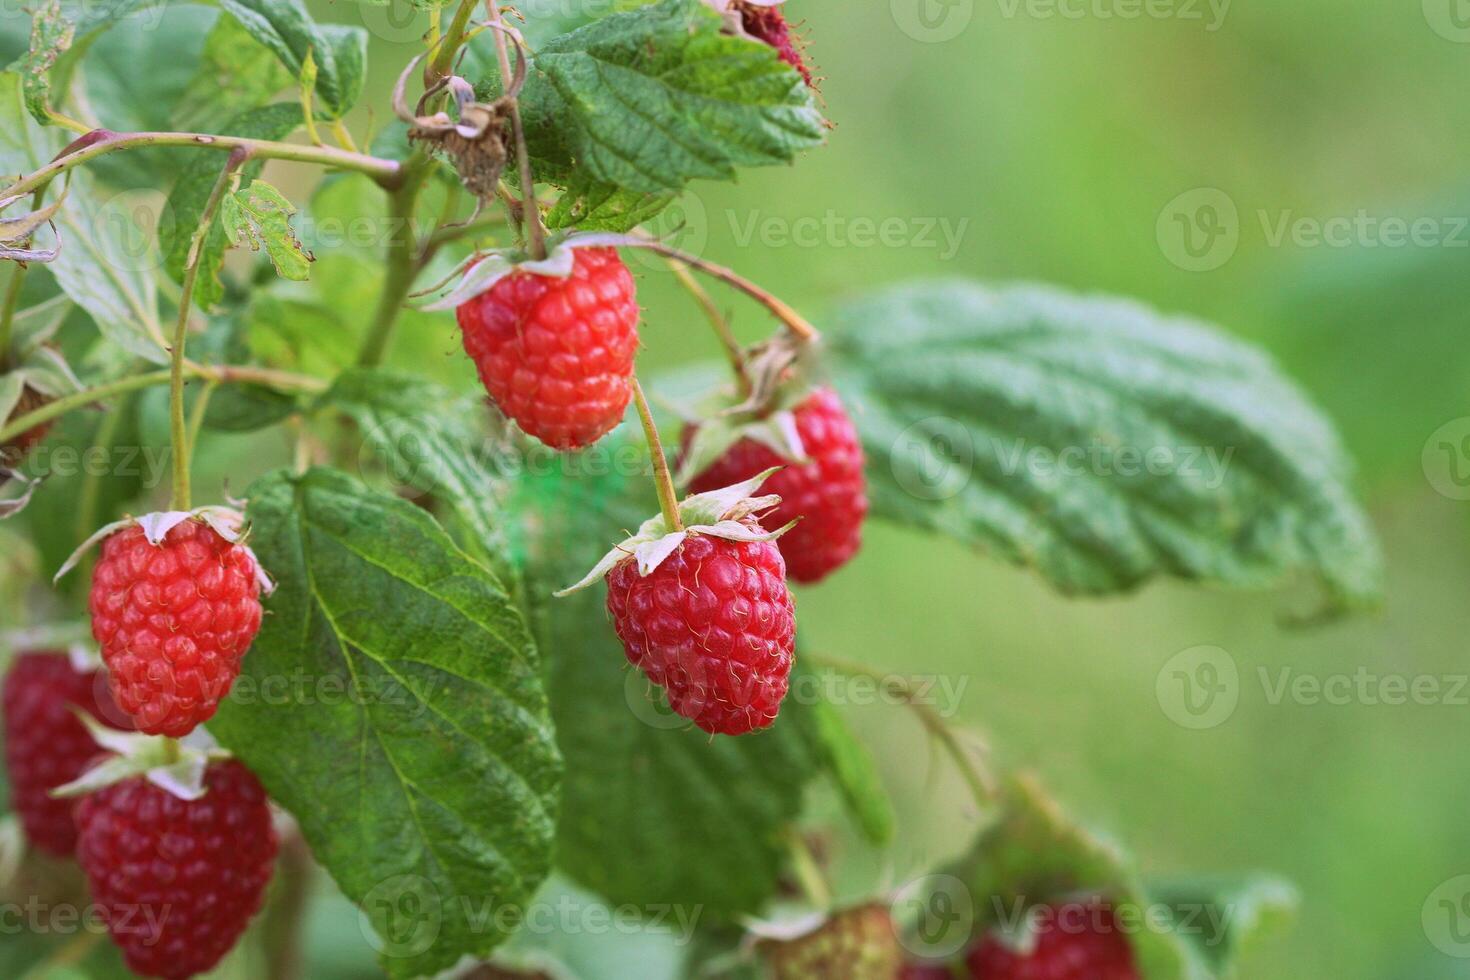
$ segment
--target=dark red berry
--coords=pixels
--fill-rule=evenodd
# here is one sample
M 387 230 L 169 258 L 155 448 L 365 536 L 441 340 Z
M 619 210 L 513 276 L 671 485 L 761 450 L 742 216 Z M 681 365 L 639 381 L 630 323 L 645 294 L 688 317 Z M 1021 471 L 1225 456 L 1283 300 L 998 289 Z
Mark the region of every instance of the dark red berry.
M 785 581 L 785 564 L 774 542 L 739 542 L 693 533 L 649 575 L 641 576 L 635 560 L 626 559 L 609 571 L 607 608 L 630 661 L 666 690 L 671 708 L 706 732 L 738 736 L 773 724 L 787 690 L 795 643 L 794 606 Z
M 196 801 L 185 801 L 139 776 L 114 784 L 79 799 L 76 814 L 79 837 L 77 856 L 114 941 L 122 950 L 128 967 L 141 975 L 179 980 L 210 970 L 234 945 L 259 907 L 273 870 L 277 841 L 265 792 L 254 775 L 236 760 L 212 763 L 205 776 L 206 793 Z
M 907 963 L 899 974 L 899 980 L 955 980 L 956 974 L 948 967 L 941 965 L 918 963 Z
M 762 6 L 746 3 L 741 3 L 737 0 L 744 28 L 747 33 L 776 49 L 781 59 L 796 69 L 809 87 L 813 84 L 813 76 L 796 44 L 785 16 L 777 6 Z
M 5 757 L 13 804 L 29 841 L 41 850 L 58 857 L 70 856 L 76 847 L 76 829 L 72 818 L 73 800 L 52 798 L 49 791 L 78 777 L 101 750 L 72 709 L 80 708 L 110 727 L 130 727 L 108 695 L 101 670 L 77 671 L 66 654 L 45 652 L 19 654 L 8 671 L 0 697 L 4 713 Z
M 745 481 L 772 467 L 784 467 L 765 482 L 760 492 L 780 495 L 781 503 L 762 518 L 766 525 L 777 528 L 795 519 L 800 521 L 778 541 L 792 580 L 803 583 L 815 583 L 849 561 L 860 548 L 862 526 L 868 510 L 863 452 L 856 430 L 835 392 L 825 388 L 814 391 L 794 411 L 796 426 L 810 462 L 795 466 L 764 444 L 746 437 L 692 481 L 691 490 L 698 493 Z M 683 444 L 688 447 L 693 430 L 686 430 Z
M 247 548 L 230 542 L 201 520 L 188 519 L 173 528 L 159 545 L 151 544 L 136 524 L 107 537 L 93 575 L 90 603 L 93 634 L 101 648 L 113 696 L 140 731 L 179 738 L 210 718 L 238 675 L 241 661 L 260 628 L 262 611 L 256 561 Z
M 53 423 L 47 422 L 23 432 L 0 445 L 0 466 L 18 467 L 24 462 L 30 451 L 46 437 Z M 22 394 L 10 417 L 17 418 L 41 408 L 51 400 L 32 389 L 27 387 L 22 389 Z
M 1118 927 L 1111 909 L 1098 903 L 1072 903 L 1041 908 L 1037 917 L 1034 949 L 1028 954 L 1017 953 L 992 934 L 974 948 L 967 959 L 972 977 L 976 980 L 1140 980 L 1128 938 Z
M 559 451 L 589 446 L 620 422 L 632 396 L 630 384 L 638 342 L 639 311 L 633 277 L 612 248 L 575 248 L 574 269 L 567 279 L 517 270 L 488 290 L 458 306 L 457 315 L 465 348 L 494 404 L 529 434 Z

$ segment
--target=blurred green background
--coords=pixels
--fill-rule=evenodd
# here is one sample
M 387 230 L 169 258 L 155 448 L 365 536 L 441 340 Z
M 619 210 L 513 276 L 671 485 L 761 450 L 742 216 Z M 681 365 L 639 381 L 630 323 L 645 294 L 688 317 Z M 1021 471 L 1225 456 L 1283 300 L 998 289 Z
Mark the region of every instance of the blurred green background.
M 1436 948 L 1423 922 L 1431 892 L 1470 869 L 1470 689 L 1432 704 L 1316 703 L 1273 696 L 1281 675 L 1444 678 L 1446 692 L 1467 675 L 1468 503 L 1443 494 L 1454 458 L 1424 450 L 1440 426 L 1469 415 L 1470 183 L 1458 161 L 1470 158 L 1470 33 L 1453 16 L 1464 0 L 1244 3 L 1108 0 L 904 0 L 843 5 L 790 0 L 787 15 L 801 23 L 833 127 L 829 145 L 791 168 L 745 171 L 737 185 L 698 184 L 685 201 L 678 243 L 738 269 L 812 315 L 874 287 L 923 275 L 1046 281 L 1081 291 L 1117 293 L 1210 320 L 1269 349 L 1337 423 L 1361 468 L 1361 483 L 1387 552 L 1389 592 L 1382 613 L 1302 633 L 1278 625 L 1294 597 L 1229 594 L 1161 583 L 1127 600 L 1061 600 L 1033 577 L 944 542 L 875 525 L 860 561 L 821 587 L 798 593 L 804 639 L 812 649 L 908 675 L 938 675 L 964 690 L 955 718 L 986 730 L 1001 764 L 1034 767 L 1074 809 L 1131 845 L 1149 871 L 1271 869 L 1297 882 L 1304 900 L 1298 927 L 1258 950 L 1244 976 L 1416 980 L 1470 977 L 1470 963 Z M 881 705 L 848 709 L 879 759 L 901 816 L 898 843 L 882 855 L 847 837 L 834 842 L 847 894 L 900 884 L 962 847 L 975 822 L 962 788 L 904 711 Z M 1238 706 L 1227 720 L 1203 731 L 1179 726 L 1162 709 L 1156 685 L 1171 656 L 1201 644 L 1223 648 L 1239 669 Z M 696 308 L 665 271 L 641 265 L 646 372 L 716 356 Z M 387 7 L 314 2 L 321 20 L 366 24 L 374 34 L 370 96 L 374 126 L 384 122 L 392 79 L 417 48 L 418 25 L 400 0 Z M 372 958 L 351 910 L 327 904 L 313 921 L 313 977 L 360 976 Z M 471 382 L 472 374 L 442 316 L 406 318 L 390 360 Z M 533 38 L 560 17 L 607 8 L 605 0 L 526 3 Z M 752 341 L 770 329 L 759 310 L 729 299 L 738 329 Z M 1203 259 L 1190 258 L 1181 232 L 1225 231 Z M 273 165 L 270 176 L 300 199 L 309 171 Z M 1422 229 L 1410 242 L 1385 218 Z

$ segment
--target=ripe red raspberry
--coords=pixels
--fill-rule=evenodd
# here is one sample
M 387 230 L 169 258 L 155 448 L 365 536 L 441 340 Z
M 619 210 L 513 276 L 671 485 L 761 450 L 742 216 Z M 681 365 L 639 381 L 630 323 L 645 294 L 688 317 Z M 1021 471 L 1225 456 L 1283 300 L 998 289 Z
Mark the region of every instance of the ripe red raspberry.
M 776 49 L 781 59 L 796 69 L 809 87 L 813 85 L 813 77 L 792 36 L 789 24 L 778 6 L 760 6 L 736 0 L 745 32 Z
M 781 504 L 762 518 L 769 526 L 780 526 L 799 518 L 799 522 L 778 541 L 791 578 L 804 584 L 817 582 L 850 560 L 861 546 L 861 528 L 868 510 L 863 451 L 855 428 L 834 391 L 825 388 L 816 390 L 794 410 L 797 429 L 810 462 L 795 466 L 764 444 L 746 437 L 692 481 L 691 490 L 697 493 L 746 480 L 772 467 L 784 467 L 765 482 L 760 491 L 781 496 Z M 684 445 L 687 450 L 694 430 L 684 432 Z
M 255 776 L 236 760 L 212 763 L 205 775 L 206 795 L 188 802 L 138 776 L 106 787 L 79 799 L 76 814 L 79 837 L 77 856 L 112 936 L 134 973 L 177 980 L 208 971 L 231 949 L 259 907 L 272 874 L 277 842 L 265 793 Z
M 772 724 L 787 690 L 794 657 L 795 620 L 793 603 L 785 581 L 785 564 L 774 541 L 741 542 L 693 533 L 648 576 L 641 576 L 635 558 L 626 559 L 609 571 L 607 606 L 630 662 L 642 669 L 653 682 L 665 688 L 672 709 L 711 734 L 740 735 Z
M 29 841 L 41 850 L 58 857 L 71 856 L 76 846 L 76 831 L 72 816 L 73 800 L 52 798 L 49 791 L 80 776 L 88 763 L 102 751 L 72 709 L 78 706 L 109 727 L 130 727 L 107 694 L 100 670 L 77 671 L 64 653 L 36 652 L 18 655 L 7 674 L 0 695 L 4 713 L 5 758 L 14 806 Z
M 559 451 L 590 445 L 620 423 L 631 397 L 630 379 L 638 343 L 637 327 L 640 316 L 633 277 L 614 249 L 575 248 L 573 271 L 567 279 L 517 270 L 456 309 L 464 345 L 493 401 L 526 432 Z
M 1117 927 L 1112 911 L 1100 904 L 1071 903 L 1063 906 L 1049 906 L 1041 909 L 1036 926 L 1035 946 L 1029 955 L 1022 955 L 1008 948 L 992 935 L 972 950 L 967 961 L 974 980 L 1140 980 L 1128 939 Z
M 239 674 L 240 662 L 260 629 L 262 611 L 255 559 L 244 545 L 230 543 L 203 520 L 187 519 L 170 530 L 158 546 L 150 543 L 141 527 L 132 524 L 106 538 L 94 573 L 90 601 L 92 629 L 107 667 L 112 695 L 141 732 L 180 737 L 211 717 Z

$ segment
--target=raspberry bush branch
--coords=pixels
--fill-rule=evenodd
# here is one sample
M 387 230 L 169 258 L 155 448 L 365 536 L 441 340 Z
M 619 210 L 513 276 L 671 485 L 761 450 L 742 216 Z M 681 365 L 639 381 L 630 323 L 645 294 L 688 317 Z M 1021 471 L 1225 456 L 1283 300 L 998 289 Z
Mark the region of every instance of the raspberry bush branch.
M 111 397 L 171 383 L 171 369 L 133 375 L 109 382 L 54 400 L 30 412 L 6 421 L 0 428 L 0 442 L 7 441 L 38 426 L 52 421 L 72 411 L 87 408 Z M 261 385 L 285 392 L 318 393 L 328 388 L 327 382 L 315 377 L 284 371 L 247 365 L 202 365 L 185 362 L 184 375 L 227 383 Z
M 185 353 L 188 330 L 203 243 L 210 231 L 217 211 L 236 174 L 249 158 L 250 150 L 244 147 L 238 147 L 231 152 L 206 201 L 190 241 L 178 306 L 178 312 L 170 353 L 170 426 L 174 466 L 171 510 L 186 510 L 190 508 L 190 472 L 192 449 L 186 424 L 184 399 Z
M 626 244 L 630 247 L 644 248 L 699 270 L 751 297 L 767 309 L 802 343 L 811 343 L 820 339 L 820 334 L 814 326 L 786 303 L 768 291 L 730 269 L 685 252 L 652 238 L 644 236 L 631 239 Z
M 44 188 L 56 177 L 75 167 L 105 155 L 125 150 L 155 147 L 186 147 L 212 149 L 227 152 L 244 150 L 257 159 L 273 159 L 315 164 L 330 168 L 362 173 L 387 188 L 397 187 L 403 180 L 405 167 L 397 161 L 347 151 L 327 146 L 304 145 L 226 135 L 177 132 L 142 132 L 120 133 L 98 128 L 79 140 L 80 147 L 62 153 L 57 159 L 0 191 L 0 200 L 7 200 Z

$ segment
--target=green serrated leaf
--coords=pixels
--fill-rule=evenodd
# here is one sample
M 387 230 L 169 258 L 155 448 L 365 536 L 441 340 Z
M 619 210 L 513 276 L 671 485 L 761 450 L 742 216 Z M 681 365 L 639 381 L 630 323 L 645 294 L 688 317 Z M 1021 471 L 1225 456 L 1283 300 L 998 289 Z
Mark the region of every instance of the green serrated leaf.
M 765 732 L 740 738 L 712 738 L 671 713 L 643 676 L 632 669 L 607 620 L 602 586 L 551 602 L 547 594 L 578 576 L 628 527 L 635 527 L 653 504 L 642 448 L 620 430 L 582 454 L 559 454 L 554 468 L 527 468 L 509 505 L 510 526 L 526 533 L 519 550 L 526 567 L 533 625 L 548 656 L 553 709 L 567 766 L 563 814 L 558 836 L 558 865 L 565 873 L 614 903 L 662 903 L 704 908 L 706 918 L 726 918 L 758 910 L 775 891 L 784 858 L 783 829 L 800 814 L 803 790 L 822 767 L 801 716 L 807 706 L 788 700 L 777 723 Z
M 61 244 L 58 257 L 47 266 L 66 295 L 92 317 L 101 333 L 128 352 L 160 364 L 167 361 L 158 314 L 150 231 L 137 226 L 129 209 L 117 207 L 84 169 L 80 168 L 68 174 L 67 199 L 54 218 Z M 18 175 L 35 171 L 61 149 L 65 136 L 37 124 L 24 109 L 21 79 L 14 71 L 0 72 L 0 173 Z
M 568 187 L 545 218 L 549 229 L 576 228 L 585 231 L 625 232 L 652 219 L 675 200 L 675 195 L 646 194 L 591 180 L 585 173 L 574 172 L 568 182 Z
M 52 125 L 49 103 L 50 71 L 59 56 L 71 47 L 74 39 L 76 24 L 63 14 L 61 0 L 46 0 L 33 12 L 29 49 L 14 65 L 21 75 L 25 106 L 32 116 L 40 125 Z
M 535 645 L 509 595 L 491 571 L 462 553 L 428 514 L 407 501 L 372 491 L 340 472 L 316 469 L 298 477 L 282 472 L 265 477 L 250 489 L 251 545 L 279 585 L 239 681 L 209 728 L 259 775 L 273 797 L 296 816 L 315 856 L 376 929 L 384 967 L 392 978 L 414 977 L 446 970 L 466 955 L 482 958 L 506 938 L 550 868 L 561 770 Z M 292 678 L 305 678 L 301 696 L 270 696 Z
M 617 189 L 625 192 L 616 209 L 626 215 L 633 201 L 676 194 L 692 179 L 733 179 L 736 167 L 788 163 L 800 152 L 820 144 L 825 136 L 822 117 L 801 77 L 766 44 L 721 33 L 722 18 L 699 0 L 665 0 L 630 11 L 613 14 L 541 45 L 521 101 L 531 153 L 538 178 L 567 185 L 580 170 L 578 194 L 603 207 Z M 493 79 L 481 86 L 482 97 L 494 97 L 500 85 Z
M 1372 527 L 1351 491 L 1350 465 L 1329 423 L 1262 353 L 1199 322 L 1161 315 L 1137 303 L 1026 286 L 992 288 L 946 280 L 901 287 L 849 306 L 836 317 L 830 334 L 831 364 L 868 450 L 876 513 L 966 541 L 1013 562 L 1034 567 L 1062 592 L 1095 595 L 1125 592 L 1158 575 L 1264 589 L 1301 575 L 1322 583 L 1330 612 L 1370 604 L 1381 592 L 1381 560 Z
M 361 94 L 366 65 L 367 31 L 363 27 L 347 25 L 317 25 L 300 0 L 221 0 L 221 7 L 240 22 L 251 35 L 273 52 L 294 77 L 301 77 L 308 51 L 312 54 L 318 70 L 315 86 L 321 110 L 329 118 L 340 118 L 351 108 Z
M 188 255 L 190 239 L 202 216 L 204 207 L 224 164 L 218 151 L 196 150 L 182 168 L 168 199 L 172 222 L 160 228 L 160 243 L 164 252 L 164 267 L 175 280 L 181 282 Z M 281 140 L 302 123 L 299 105 L 275 104 L 245 111 L 234 119 L 225 129 L 232 134 L 258 139 Z M 207 310 L 219 302 L 225 292 L 220 276 L 228 241 L 222 222 L 217 222 L 211 228 L 201 249 L 194 298 L 199 307 Z M 252 161 L 241 168 L 242 179 L 250 179 L 258 175 L 263 166 L 263 161 Z
M 477 429 L 472 420 L 482 412 L 475 400 L 459 396 L 437 384 L 421 378 L 387 370 L 354 368 L 341 372 L 321 401 L 348 414 L 358 425 L 366 450 L 386 464 L 389 477 L 396 485 L 435 495 L 450 507 L 466 532 L 465 549 L 491 564 L 504 578 L 515 573 L 513 564 L 502 561 L 509 550 L 502 507 L 507 486 L 493 459 L 485 456 L 488 436 Z
M 221 206 L 221 222 L 228 242 L 234 247 L 249 247 L 252 251 L 264 248 L 279 276 L 294 281 L 305 281 L 308 277 L 313 256 L 303 248 L 289 220 L 296 212 L 294 206 L 273 186 L 257 179 L 244 188 L 226 195 Z
M 261 105 L 290 85 L 291 75 L 271 50 L 258 42 L 235 17 L 219 16 L 207 35 L 194 78 L 173 113 L 176 128 L 187 131 L 204 128 L 220 119 Z

